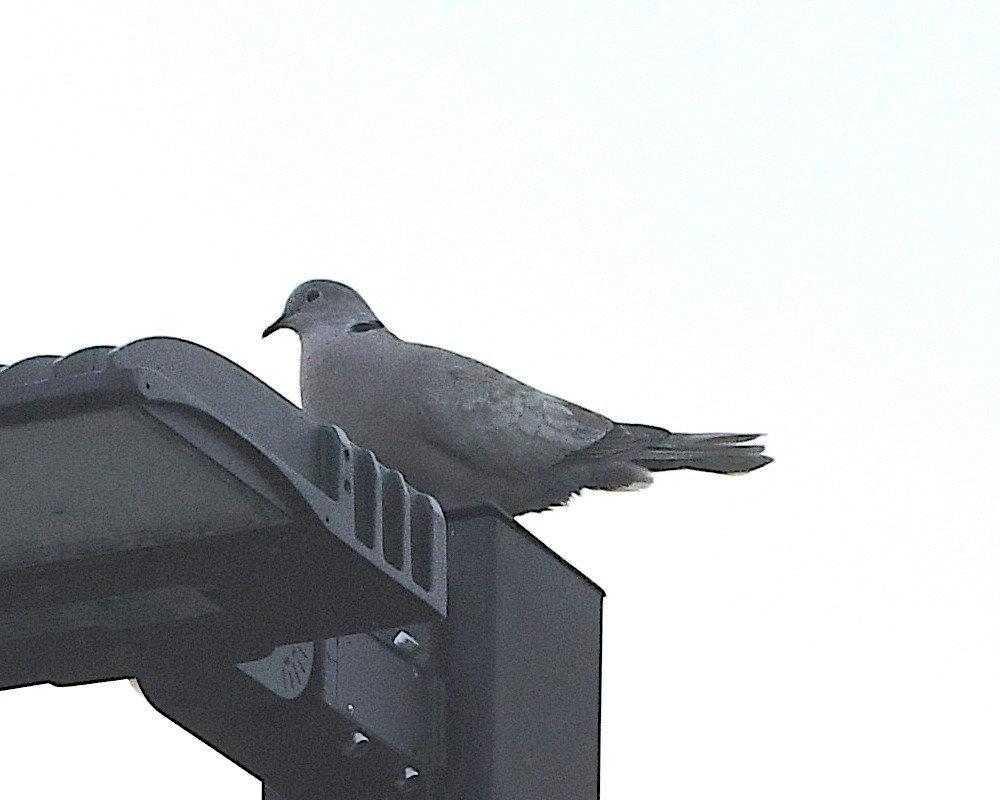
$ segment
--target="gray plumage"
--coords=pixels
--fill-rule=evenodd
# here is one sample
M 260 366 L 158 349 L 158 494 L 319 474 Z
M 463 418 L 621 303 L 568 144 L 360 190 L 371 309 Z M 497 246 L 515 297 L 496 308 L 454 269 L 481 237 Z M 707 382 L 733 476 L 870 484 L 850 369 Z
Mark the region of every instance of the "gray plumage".
M 383 463 L 400 471 L 412 485 L 435 496 L 446 510 L 492 503 L 511 516 L 561 505 L 583 488 L 613 490 L 641 488 L 652 482 L 652 472 L 683 468 L 718 473 L 743 473 L 770 463 L 761 445 L 747 445 L 757 434 L 682 434 L 651 426 L 618 423 L 582 407 L 530 387 L 489 366 L 449 351 L 401 340 L 386 329 L 356 291 L 338 282 L 315 280 L 300 285 L 291 293 L 281 317 L 264 331 L 264 337 L 283 327 L 298 332 L 302 346 L 300 380 L 303 406 L 315 419 L 340 426 L 357 445 L 373 450 Z

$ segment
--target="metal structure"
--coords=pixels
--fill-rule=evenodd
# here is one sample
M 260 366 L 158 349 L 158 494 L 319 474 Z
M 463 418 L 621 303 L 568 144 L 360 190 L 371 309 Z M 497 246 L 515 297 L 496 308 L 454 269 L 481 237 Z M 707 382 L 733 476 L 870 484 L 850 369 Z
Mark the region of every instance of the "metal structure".
M 444 517 L 438 504 L 332 427 L 320 425 L 243 369 L 208 349 L 181 340 L 156 337 L 117 348 L 88 348 L 62 358 L 37 357 L 0 369 L 0 689 L 47 681 L 62 685 L 135 676 L 155 708 L 263 780 L 266 800 L 376 800 L 402 793 L 441 800 L 584 800 L 597 797 L 601 590 L 507 517 L 487 508 Z

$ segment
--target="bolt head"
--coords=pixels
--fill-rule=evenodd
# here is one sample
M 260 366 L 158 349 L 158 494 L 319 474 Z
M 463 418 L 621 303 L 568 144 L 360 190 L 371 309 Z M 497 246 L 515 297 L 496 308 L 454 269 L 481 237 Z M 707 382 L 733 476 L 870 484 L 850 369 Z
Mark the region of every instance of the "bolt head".
M 394 783 L 395 788 L 400 792 L 405 794 L 415 791 L 419 786 L 420 782 L 419 778 L 420 774 L 418 770 L 411 766 L 407 766 Z
M 393 645 L 399 650 L 408 656 L 415 654 L 421 647 L 420 642 L 405 630 L 398 631 L 393 640 Z
M 355 731 L 344 746 L 343 751 L 346 756 L 357 759 L 362 757 L 367 754 L 370 743 L 369 737 L 360 731 Z

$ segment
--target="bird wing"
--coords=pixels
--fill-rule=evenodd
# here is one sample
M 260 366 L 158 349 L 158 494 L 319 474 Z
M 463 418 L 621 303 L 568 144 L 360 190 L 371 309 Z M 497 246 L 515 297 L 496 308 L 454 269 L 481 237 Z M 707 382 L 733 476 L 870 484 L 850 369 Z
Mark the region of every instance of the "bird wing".
M 487 365 L 445 350 L 419 345 L 424 374 L 432 378 L 421 381 L 420 414 L 423 436 L 458 459 L 489 474 L 529 474 L 557 463 L 569 454 L 585 448 L 603 437 L 614 426 L 612 421 L 594 412 L 533 388 Z

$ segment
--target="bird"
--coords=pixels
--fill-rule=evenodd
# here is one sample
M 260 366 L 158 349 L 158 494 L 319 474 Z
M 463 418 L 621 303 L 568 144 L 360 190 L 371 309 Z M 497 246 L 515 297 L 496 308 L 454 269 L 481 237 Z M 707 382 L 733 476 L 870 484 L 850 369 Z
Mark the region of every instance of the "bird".
M 263 338 L 282 328 L 297 332 L 301 342 L 300 385 L 303 410 L 320 423 L 339 426 L 355 444 L 373 451 L 381 463 L 400 472 L 411 486 L 435 497 L 446 512 L 490 505 L 511 517 L 563 505 L 583 490 L 628 490 L 648 487 L 655 472 L 684 469 L 727 474 L 751 472 L 773 461 L 759 444 L 747 444 L 762 434 L 676 433 L 651 425 L 619 423 L 581 406 L 536 389 L 488 365 L 448 350 L 404 340 L 391 333 L 356 290 L 340 282 L 311 279 L 292 290 L 280 317 L 263 331 Z

